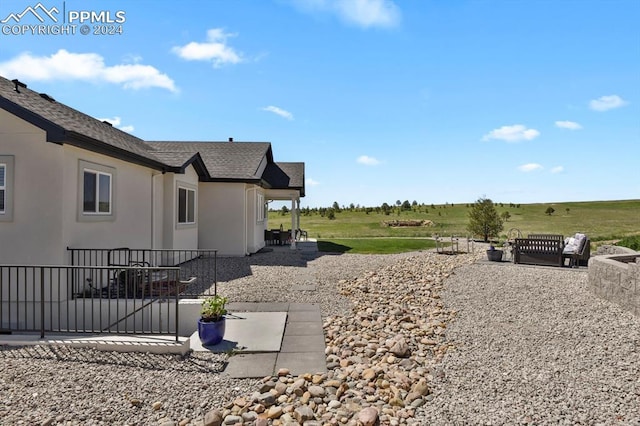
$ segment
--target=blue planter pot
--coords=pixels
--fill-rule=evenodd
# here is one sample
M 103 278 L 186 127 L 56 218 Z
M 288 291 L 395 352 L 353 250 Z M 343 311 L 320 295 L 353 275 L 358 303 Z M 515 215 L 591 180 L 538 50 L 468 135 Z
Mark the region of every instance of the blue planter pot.
M 222 341 L 224 337 L 226 325 L 226 319 L 223 317 L 220 321 L 212 322 L 204 322 L 199 319 L 198 322 L 198 331 L 199 337 L 201 341 L 204 346 L 216 345 Z

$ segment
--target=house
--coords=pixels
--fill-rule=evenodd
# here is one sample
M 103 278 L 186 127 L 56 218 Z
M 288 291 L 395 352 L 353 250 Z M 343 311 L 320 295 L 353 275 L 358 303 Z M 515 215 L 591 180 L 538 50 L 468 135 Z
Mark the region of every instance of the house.
M 304 163 L 276 163 L 270 142 L 169 142 L 153 142 L 145 141 L 56 101 L 52 96 L 31 90 L 22 81 L 0 78 L 0 242 L 0 264 L 69 264 L 67 247 L 100 248 L 125 247 L 159 249 L 217 249 L 219 254 L 240 256 L 256 252 L 265 245 L 264 232 L 268 225 L 266 209 L 268 200 L 291 200 L 292 229 L 299 229 L 299 199 L 305 195 Z

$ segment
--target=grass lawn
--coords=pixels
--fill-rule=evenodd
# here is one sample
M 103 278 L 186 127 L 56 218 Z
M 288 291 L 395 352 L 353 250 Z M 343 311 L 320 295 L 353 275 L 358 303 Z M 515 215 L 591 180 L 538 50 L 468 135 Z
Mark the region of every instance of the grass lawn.
M 435 234 L 446 236 L 454 235 L 467 237 L 468 209 L 466 204 L 447 205 L 423 206 L 410 211 L 394 212 L 389 215 L 373 212 L 343 210 L 335 214 L 335 219 L 331 220 L 316 213 L 301 216 L 301 228 L 308 232 L 308 236 L 334 245 L 334 249 L 354 253 L 391 253 L 433 248 L 421 245 L 429 243 L 421 238 L 430 238 Z M 519 230 L 523 236 L 532 233 L 550 233 L 568 236 L 578 232 L 585 232 L 593 242 L 615 240 L 628 236 L 640 235 L 640 199 L 619 201 L 575 202 L 535 204 L 521 204 L 519 208 L 508 204 L 496 205 L 498 212 L 508 211 L 511 217 L 505 223 L 500 238 L 505 240 L 510 230 Z M 432 221 L 435 225 L 427 227 L 412 227 L 394 228 L 383 226 L 382 222 L 396 219 L 405 220 L 411 219 L 422 220 L 427 219 Z M 286 230 L 291 227 L 290 213 L 283 216 L 280 212 L 272 211 L 269 215 L 269 228 L 279 228 L 281 223 Z M 551 206 L 555 211 L 551 216 L 544 213 Z
M 326 240 L 324 239 L 318 240 L 318 247 L 319 251 L 328 252 L 368 254 L 386 254 L 425 250 L 435 248 L 435 240 L 421 239 L 378 238 L 353 238 L 349 239 L 334 239 Z

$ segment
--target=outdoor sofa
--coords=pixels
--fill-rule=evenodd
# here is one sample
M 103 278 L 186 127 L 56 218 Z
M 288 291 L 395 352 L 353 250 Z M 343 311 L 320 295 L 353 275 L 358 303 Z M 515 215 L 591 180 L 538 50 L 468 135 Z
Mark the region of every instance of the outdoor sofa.
M 565 239 L 563 235 L 553 234 L 530 234 L 525 238 L 516 238 L 513 247 L 513 255 L 514 263 L 519 264 L 527 264 L 551 266 L 564 266 L 568 258 L 570 267 L 586 266 L 590 255 L 590 240 L 585 234 L 577 233 L 573 236 Z
M 563 260 L 564 238 L 562 235 L 548 234 L 531 234 L 526 238 L 516 238 L 513 247 L 513 253 L 514 263 L 519 264 L 527 264 L 553 266 L 563 266 Z

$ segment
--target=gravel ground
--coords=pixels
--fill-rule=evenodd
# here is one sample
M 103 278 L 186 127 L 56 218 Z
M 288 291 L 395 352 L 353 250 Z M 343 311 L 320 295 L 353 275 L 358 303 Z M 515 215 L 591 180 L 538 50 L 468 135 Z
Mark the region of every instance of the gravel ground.
M 592 295 L 587 289 L 587 273 L 580 271 L 478 263 L 459 267 L 443 281 L 440 299 L 448 313 L 455 311 L 452 322 L 442 325 L 444 358 L 426 374 L 431 393 L 412 419 L 402 420 L 400 424 L 567 424 L 640 425 L 640 319 Z M 0 424 L 201 424 L 205 413 L 225 406 L 236 398 L 253 394 L 259 381 L 230 379 L 220 373 L 227 356 L 197 353 L 182 357 L 165 355 L 109 353 L 61 347 L 0 348 Z M 433 254 L 411 254 L 368 256 L 344 254 L 309 257 L 300 253 L 273 252 L 248 257 L 220 259 L 218 291 L 234 301 L 285 301 L 321 304 L 323 317 L 353 316 L 354 299 L 340 288 L 359 288 L 372 277 L 384 277 L 378 288 L 389 286 L 397 293 L 407 275 L 387 268 L 397 263 L 404 269 L 439 258 Z M 292 284 L 316 286 L 314 291 L 291 291 Z M 363 274 L 383 268 L 389 269 L 378 275 Z M 423 276 L 429 273 L 415 268 Z M 452 259 L 444 255 L 443 263 Z M 412 286 L 419 284 L 414 276 Z
M 426 422 L 434 424 L 535 424 L 640 425 L 640 319 L 612 304 L 594 296 L 587 288 L 588 273 L 564 269 L 528 267 L 517 265 L 474 264 L 460 268 L 447 280 L 442 298 L 445 305 L 457 311 L 457 317 L 447 329 L 446 337 L 456 348 L 447 352 L 435 375 L 433 398 L 422 414 Z

